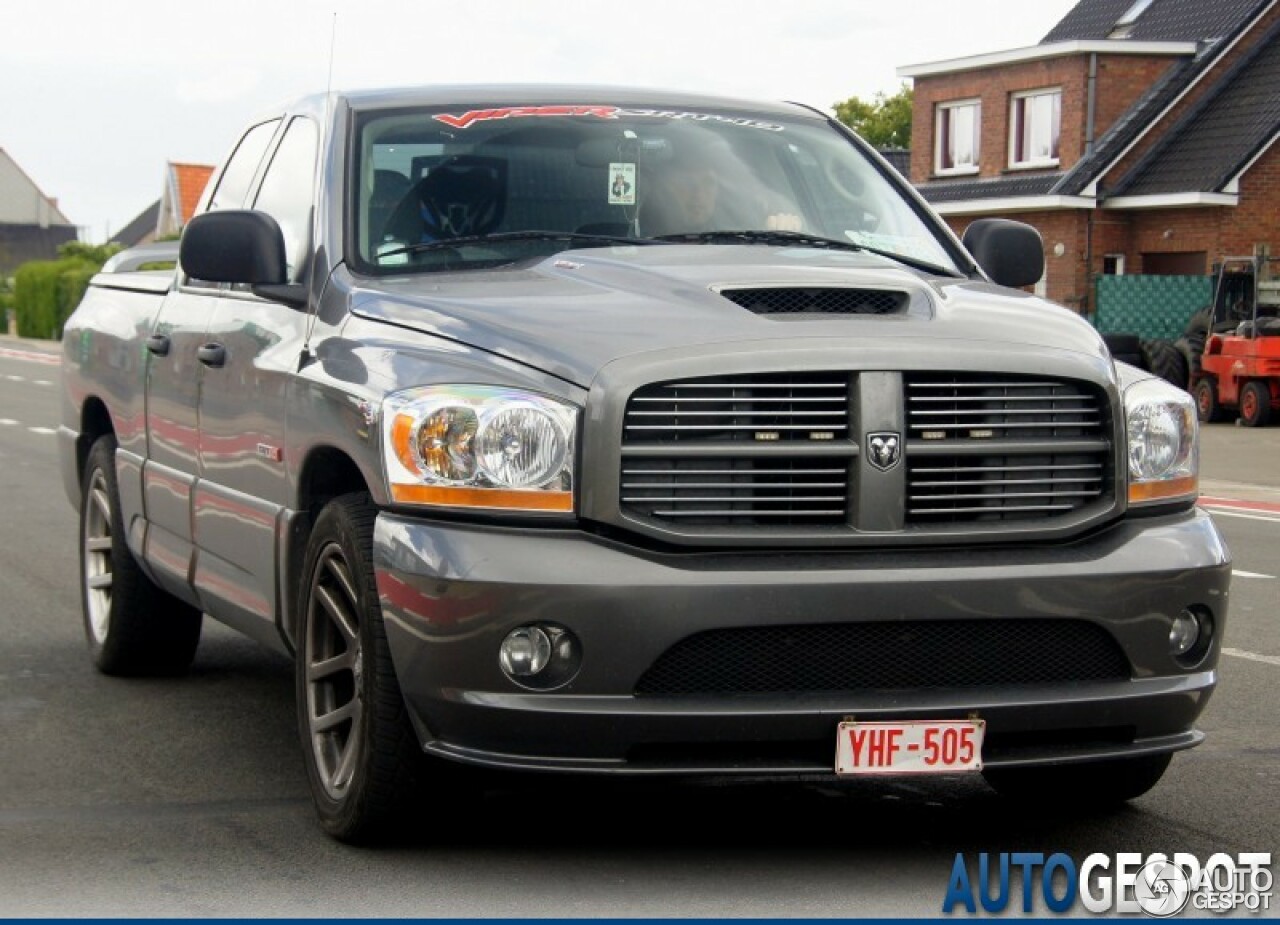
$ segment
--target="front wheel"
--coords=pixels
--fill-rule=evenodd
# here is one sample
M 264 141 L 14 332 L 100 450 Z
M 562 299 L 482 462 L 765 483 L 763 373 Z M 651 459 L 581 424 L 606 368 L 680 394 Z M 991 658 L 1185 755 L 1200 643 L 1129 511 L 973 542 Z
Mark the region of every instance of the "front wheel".
M 1204 423 L 1218 422 L 1225 418 L 1220 404 L 1215 380 L 1207 377 L 1200 379 L 1195 386 L 1194 393 L 1199 420 Z
M 394 673 L 382 619 L 372 563 L 372 533 L 377 510 L 364 493 L 341 496 L 328 504 L 316 520 L 305 558 L 295 676 L 299 727 L 313 800 L 323 828 L 338 840 L 356 843 L 370 842 L 390 831 L 418 789 L 420 773 L 425 763 Z
M 1171 762 L 1171 754 L 1161 754 L 1131 758 L 1041 767 L 1015 768 L 990 768 L 982 772 L 985 779 L 1000 795 L 1017 800 L 1050 800 L 1061 804 L 1099 806 L 1115 805 L 1143 795 L 1158 783 Z
M 1254 380 L 1245 384 L 1241 391 L 1240 398 L 1240 417 L 1245 426 L 1253 427 L 1266 426 L 1271 420 L 1271 396 L 1269 388 L 1265 382 Z
M 86 460 L 80 509 L 81 595 L 84 628 L 92 660 L 102 673 L 114 675 L 151 675 L 180 673 L 190 666 L 198 644 L 202 625 L 202 612 L 178 600 L 155 585 L 141 569 L 127 545 L 115 468 L 116 439 L 109 434 L 96 440 Z

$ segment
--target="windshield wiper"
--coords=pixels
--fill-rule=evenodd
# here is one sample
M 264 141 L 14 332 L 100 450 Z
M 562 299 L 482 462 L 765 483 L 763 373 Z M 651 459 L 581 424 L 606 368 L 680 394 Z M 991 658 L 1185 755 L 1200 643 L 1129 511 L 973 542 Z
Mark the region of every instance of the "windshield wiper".
M 673 243 L 703 243 L 707 244 L 726 243 L 777 245 L 797 244 L 819 248 L 854 251 L 874 254 L 932 274 L 956 277 L 961 275 L 957 271 L 912 256 L 853 242 L 800 232 L 784 230 L 747 230 L 733 231 L 726 230 L 660 235 L 655 240 Z
M 543 230 L 523 230 L 464 236 L 409 244 L 376 254 L 377 258 L 471 245 L 479 245 L 517 241 L 558 241 L 591 246 L 622 245 L 649 245 L 674 243 L 653 238 L 638 238 L 623 236 Z

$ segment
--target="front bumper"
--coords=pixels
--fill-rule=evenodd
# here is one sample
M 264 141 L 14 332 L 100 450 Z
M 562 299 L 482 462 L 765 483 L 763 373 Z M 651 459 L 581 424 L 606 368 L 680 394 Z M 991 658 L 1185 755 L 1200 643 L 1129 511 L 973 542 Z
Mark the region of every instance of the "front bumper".
M 374 558 L 388 639 L 400 683 L 425 750 L 435 754 L 491 766 L 582 771 L 783 774 L 832 773 L 836 724 L 849 716 L 865 721 L 982 717 L 987 723 L 986 766 L 1016 766 L 1153 754 L 1191 747 L 1203 737 L 1193 726 L 1211 694 L 1226 615 L 1231 563 L 1225 546 L 1207 515 L 1195 510 L 1161 517 L 1131 518 L 1066 545 L 957 549 L 668 554 L 633 548 L 580 532 L 462 526 L 382 513 L 376 528 Z M 1129 680 L 954 689 L 862 690 L 847 693 L 660 696 L 635 696 L 636 682 L 665 650 L 694 633 L 712 629 L 860 621 L 1084 619 L 1113 635 L 1133 667 Z M 525 691 L 501 674 L 498 645 L 512 629 L 537 620 L 572 629 L 583 645 L 582 670 L 568 686 L 549 694 Z M 1200 665 L 1184 669 L 1168 653 L 1169 621 L 1193 603 L 1212 610 L 1216 626 L 1213 644 Z

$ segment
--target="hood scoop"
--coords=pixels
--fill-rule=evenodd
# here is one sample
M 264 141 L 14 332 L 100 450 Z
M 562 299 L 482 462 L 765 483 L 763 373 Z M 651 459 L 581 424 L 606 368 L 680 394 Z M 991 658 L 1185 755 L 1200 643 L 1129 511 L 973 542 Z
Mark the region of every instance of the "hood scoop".
M 865 288 L 839 287 L 771 287 L 767 288 L 728 288 L 717 290 L 721 296 L 758 315 L 779 316 L 798 318 L 837 315 L 899 315 L 907 313 L 910 302 L 910 294 L 901 291 Z

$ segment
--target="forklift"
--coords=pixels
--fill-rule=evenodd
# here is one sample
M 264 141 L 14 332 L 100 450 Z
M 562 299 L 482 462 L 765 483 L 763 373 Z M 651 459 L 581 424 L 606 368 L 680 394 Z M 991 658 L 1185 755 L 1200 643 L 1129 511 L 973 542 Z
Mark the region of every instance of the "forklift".
M 1224 257 L 1218 266 L 1214 301 L 1203 328 L 1203 347 L 1190 369 L 1191 387 L 1201 422 L 1223 421 L 1233 411 L 1245 427 L 1266 426 L 1280 409 L 1280 280 L 1271 273 L 1272 258 L 1261 248 L 1259 253 L 1248 257 Z

